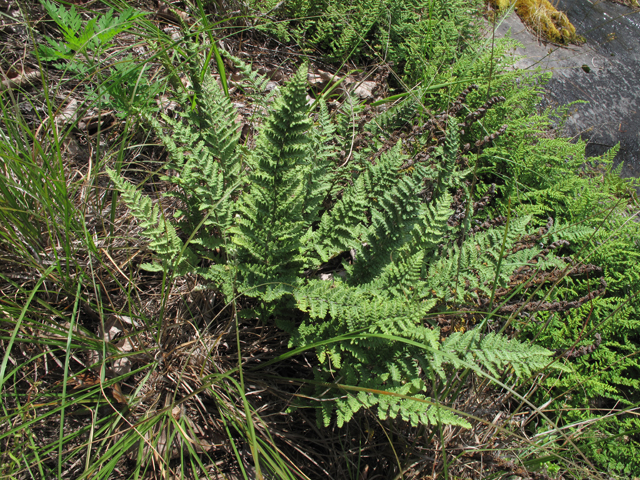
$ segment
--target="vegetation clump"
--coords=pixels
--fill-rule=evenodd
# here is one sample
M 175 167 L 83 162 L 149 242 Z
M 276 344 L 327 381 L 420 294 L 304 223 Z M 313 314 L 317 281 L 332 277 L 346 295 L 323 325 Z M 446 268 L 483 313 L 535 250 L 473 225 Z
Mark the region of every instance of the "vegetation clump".
M 499 10 L 504 10 L 515 5 L 515 10 L 524 23 L 538 36 L 549 41 L 560 44 L 579 43 L 583 41 L 582 37 L 577 35 L 575 27 L 569 20 L 565 13 L 559 11 L 547 0 L 491 0 L 491 4 Z
M 40 44 L 15 51 L 11 63 L 26 58 L 43 69 L 41 90 L 13 80 L 0 94 L 0 267 L 0 472 L 11 478 L 481 478 L 507 476 L 575 479 L 639 475 L 640 251 L 636 182 L 621 178 L 613 163 L 618 147 L 597 158 L 585 158 L 585 144 L 556 135 L 567 109 L 540 110 L 539 96 L 545 75 L 512 71 L 511 40 L 491 41 L 480 35 L 476 2 L 434 0 L 243 2 L 176 3 L 152 15 L 129 8 L 68 7 L 46 0 L 33 17 L 53 19 L 44 25 L 24 20 L 25 35 L 11 39 Z M 376 96 L 364 100 L 345 84 L 348 77 L 379 82 Z M 253 14 L 237 33 L 239 18 L 216 24 L 210 21 L 235 15 L 236 9 Z M 323 75 L 333 80 L 320 89 L 313 80 Z
M 455 215 L 451 208 L 454 192 L 464 195 L 471 172 L 467 167 L 456 114 L 463 108 L 466 89 L 446 116 L 445 133 L 429 145 L 432 131 L 413 131 L 410 144 L 390 139 L 368 147 L 375 159 L 345 185 L 336 185 L 339 152 L 329 146 L 339 140 L 322 99 L 316 127 L 313 131 L 305 102 L 307 73 L 304 65 L 275 101 L 256 142 L 256 149 L 247 156 L 248 176 L 227 159 L 239 162 L 237 136 L 228 136 L 224 144 L 196 143 L 201 134 L 193 128 L 203 122 L 179 123 L 165 116 L 166 127 L 154 122 L 172 156 L 180 197 L 195 210 L 183 212 L 189 221 L 181 226 L 191 244 L 183 244 L 172 229 L 137 191 L 112 171 L 108 172 L 152 242 L 165 268 L 184 274 L 190 270 L 211 282 L 210 288 L 225 292 L 228 303 L 241 294 L 259 299 L 255 313 L 264 320 L 271 318 L 292 334 L 291 346 L 306 348 L 316 344 L 320 368 L 315 379 L 326 383 L 337 373 L 350 385 L 368 390 L 322 405 L 320 421 L 328 426 L 335 410 L 340 427 L 360 409 L 377 406 L 380 419 L 399 416 L 415 425 L 442 423 L 470 427 L 468 423 L 435 406 L 426 395 L 447 375 L 443 365 L 463 366 L 485 376 L 483 369 L 495 375 L 508 364 L 519 377 L 547 364 L 550 352 L 486 332 L 483 325 L 440 342 L 440 328 L 428 319 L 447 306 L 458 308 L 472 299 L 480 305 L 491 305 L 496 283 L 505 284 L 519 263 L 537 258 L 538 268 L 564 268 L 565 264 L 550 251 L 542 254 L 540 248 L 515 248 L 532 218 L 524 216 L 507 225 L 481 229 L 464 236 L 466 212 Z M 235 113 L 215 83 L 207 81 L 193 100 L 209 125 L 231 125 Z M 501 134 L 475 143 L 474 152 L 479 153 Z M 483 113 L 467 115 L 466 129 L 471 127 Z M 318 272 L 333 270 L 330 281 L 316 278 Z M 370 394 L 375 390 L 389 391 L 401 397 Z M 314 395 L 323 399 L 325 387 L 319 387 Z M 212 264 L 203 268 L 200 258 L 207 258 Z M 384 136 L 384 130 L 373 131 L 373 137 Z M 484 105 L 485 110 L 500 99 L 496 98 Z M 412 158 L 404 151 L 409 146 Z

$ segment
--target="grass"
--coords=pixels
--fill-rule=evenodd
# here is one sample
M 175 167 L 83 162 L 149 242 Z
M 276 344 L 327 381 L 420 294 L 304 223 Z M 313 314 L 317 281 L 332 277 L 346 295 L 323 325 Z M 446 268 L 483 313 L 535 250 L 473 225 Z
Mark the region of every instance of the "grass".
M 155 197 L 170 187 L 158 177 L 166 158 L 138 114 L 153 111 L 156 98 L 172 98 L 183 86 L 180 67 L 189 53 L 175 37 L 190 31 L 185 25 L 157 24 L 150 15 L 132 20 L 130 26 L 94 51 L 80 50 L 71 57 L 71 65 L 79 53 L 95 61 L 93 71 L 79 73 L 71 68 L 56 69 L 34 54 L 9 53 L 13 68 L 23 62 L 40 70 L 40 87 L 7 88 L 0 96 L 3 117 L 0 141 L 0 310 L 2 419 L 0 430 L 0 478 L 355 478 L 471 478 L 482 465 L 484 478 L 518 475 L 524 467 L 547 479 L 567 470 L 577 479 L 601 475 L 575 444 L 577 436 L 593 430 L 613 412 L 587 425 L 561 429 L 550 419 L 545 431 L 532 438 L 524 429 L 529 422 L 548 420 L 551 414 L 533 400 L 536 390 L 544 388 L 540 377 L 516 385 L 506 371 L 500 379 L 470 375 L 451 379 L 442 394 L 454 392 L 450 407 L 474 423 L 471 431 L 448 426 L 434 429 L 379 420 L 375 413 L 365 412 L 343 427 L 318 428 L 306 387 L 314 384 L 314 349 L 288 350 L 288 338 L 273 326 L 241 315 L 246 298 L 227 305 L 216 292 L 199 288 L 199 278 L 146 272 L 139 267 L 151 254 L 141 243 L 139 228 L 119 201 L 105 173 L 106 166 L 118 170 Z M 198 3 L 190 20 L 216 66 L 222 84 L 231 76 L 214 39 L 237 46 L 248 40 L 273 44 L 247 29 L 232 6 L 216 7 L 228 25 L 207 24 L 204 7 Z M 25 45 L 32 46 L 51 32 L 49 24 L 29 22 L 44 15 L 37 5 L 28 3 L 22 10 L 22 30 L 28 34 Z M 356 388 L 336 382 L 325 387 L 339 397 L 351 394 Z M 82 19 L 106 14 L 106 9 L 90 4 Z M 165 200 L 161 207 L 169 218 L 180 205 Z M 297 51 L 288 58 L 269 58 L 285 65 L 298 62 Z M 251 115 L 243 117 L 251 130 Z M 631 406 L 619 414 L 636 412 Z

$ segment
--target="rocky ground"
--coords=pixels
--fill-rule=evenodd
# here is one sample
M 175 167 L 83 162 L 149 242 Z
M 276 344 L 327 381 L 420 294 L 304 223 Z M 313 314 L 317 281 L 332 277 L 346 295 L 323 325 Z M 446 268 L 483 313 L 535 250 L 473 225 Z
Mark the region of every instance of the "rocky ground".
M 496 35 L 500 37 L 508 34 L 523 45 L 515 50 L 515 55 L 526 56 L 517 62 L 516 67 L 526 69 L 541 68 L 552 73 L 552 77 L 546 88 L 545 104 L 554 106 L 562 105 L 581 100 L 589 103 L 576 104 L 566 122 L 565 134 L 588 140 L 587 156 L 600 155 L 620 141 L 621 147 L 616 159 L 616 164 L 623 163 L 622 175 L 626 177 L 640 177 L 640 49 L 640 10 L 617 4 L 592 0 L 560 0 L 557 7 L 566 13 L 580 35 L 586 39 L 584 44 L 565 47 L 544 42 L 534 36 L 523 24 L 514 12 L 496 24 Z

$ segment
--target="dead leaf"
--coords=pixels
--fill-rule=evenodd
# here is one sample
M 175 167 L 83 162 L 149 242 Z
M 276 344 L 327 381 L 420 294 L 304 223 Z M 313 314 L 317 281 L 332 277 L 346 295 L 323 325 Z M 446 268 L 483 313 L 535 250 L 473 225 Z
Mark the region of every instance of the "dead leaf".
M 321 89 L 325 88 L 328 84 L 340 82 L 341 78 L 330 72 L 325 71 L 318 69 L 319 70 L 310 71 L 307 77 L 308 83 L 317 88 L 317 89 Z
M 70 387 L 74 390 L 79 390 L 91 387 L 100 384 L 100 377 L 92 372 L 85 372 L 74 376 L 68 379 L 67 383 L 67 387 Z
M 125 375 L 131 372 L 132 368 L 131 360 L 127 357 L 122 357 L 114 360 L 112 365 L 108 372 L 115 377 L 119 377 L 120 376 Z
M 78 104 L 77 100 L 72 98 L 67 105 L 55 118 L 56 123 L 59 127 L 71 121 L 75 121 L 77 110 Z
M 167 95 L 162 95 L 156 99 L 156 102 L 161 111 L 165 113 L 177 109 L 179 105 L 176 101 L 170 100 Z
M 116 125 L 116 119 L 112 112 L 108 111 L 103 113 L 84 117 L 78 123 L 78 128 L 81 130 L 86 131 L 87 134 L 92 135 L 96 134 L 99 131 L 104 133 L 112 128 Z
M 180 26 L 184 23 L 188 23 L 189 17 L 188 13 L 172 8 L 168 8 L 165 4 L 160 4 L 157 11 L 156 16 L 159 21 L 162 22 L 178 26 Z
M 181 416 L 181 407 L 179 406 L 175 406 L 172 410 L 172 415 L 175 420 L 179 420 Z
M 26 69 L 21 71 L 17 71 L 13 69 L 9 69 L 7 72 L 1 75 L 2 81 L 0 84 L 0 91 L 4 91 L 6 89 L 12 89 L 21 87 L 27 84 L 32 84 L 36 80 L 40 78 L 40 74 L 39 70 L 32 70 Z
M 316 73 L 309 72 L 307 78 L 308 83 L 314 86 L 317 86 L 322 87 L 326 82 L 326 80 L 320 75 Z
M 274 90 L 279 86 L 278 82 L 274 81 L 270 81 L 266 84 L 265 88 L 265 92 L 270 92 Z
M 104 323 L 104 330 L 101 324 L 99 328 L 99 338 L 105 342 L 115 345 L 121 354 L 128 354 L 125 356 L 116 354 L 114 359 L 112 358 L 106 372 L 108 377 L 119 377 L 130 373 L 134 362 L 144 362 L 149 361 L 149 355 L 143 352 L 135 354 L 139 349 L 134 337 L 126 336 L 133 326 L 139 327 L 139 324 L 129 317 L 120 315 L 110 315 Z M 100 371 L 102 360 L 102 353 L 96 350 L 92 350 L 87 353 L 87 361 L 89 365 L 94 365 L 94 371 Z
M 78 143 L 72 136 L 69 136 L 64 139 L 63 144 L 65 153 L 66 153 L 72 156 L 76 156 L 80 150 L 80 147 Z
M 128 404 L 127 399 L 124 395 L 122 391 L 119 383 L 115 383 L 112 387 L 112 395 L 116 402 L 120 404 Z
M 363 81 L 358 84 L 353 92 L 358 98 L 362 99 L 366 99 L 373 98 L 373 93 L 376 87 L 377 87 L 377 83 L 373 81 Z

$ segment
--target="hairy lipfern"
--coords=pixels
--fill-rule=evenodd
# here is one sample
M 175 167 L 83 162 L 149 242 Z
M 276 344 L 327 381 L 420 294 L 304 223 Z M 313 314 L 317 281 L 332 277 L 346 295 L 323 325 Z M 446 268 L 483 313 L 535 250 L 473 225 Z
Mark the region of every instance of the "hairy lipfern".
M 172 224 L 166 220 L 158 205 L 153 205 L 151 199 L 143 195 L 115 172 L 111 170 L 106 170 L 117 188 L 122 194 L 122 199 L 129 207 L 133 216 L 139 220 L 144 235 L 151 240 L 149 247 L 160 257 L 161 263 L 141 265 L 147 270 L 158 271 L 172 269 L 178 274 L 183 274 L 193 270 L 197 262 L 197 257 L 181 240 Z
M 304 264 L 302 238 L 308 226 L 304 213 L 305 201 L 308 189 L 308 179 L 303 176 L 304 171 L 310 169 L 309 160 L 310 143 L 307 134 L 311 124 L 306 108 L 306 67 L 302 67 L 275 103 L 258 138 L 256 148 L 247 160 L 251 169 L 248 178 L 249 188 L 238 204 L 239 216 L 236 226 L 232 230 L 234 243 L 239 247 L 239 259 L 238 268 L 244 280 L 245 286 L 253 292 L 276 289 L 281 289 L 284 284 L 295 284 Z
M 337 169 L 336 126 L 322 100 L 315 116 L 306 103 L 306 67 L 302 66 L 270 105 L 253 150 L 240 149 L 233 107 L 213 79 L 195 80 L 192 96 L 184 99 L 185 111 L 180 119 L 150 120 L 169 152 L 172 174 L 165 177 L 177 186 L 176 196 L 182 206 L 175 223 L 182 235 L 160 214 L 157 206 L 112 171 L 111 176 L 164 266 L 178 274 L 196 272 L 230 299 L 241 294 L 290 333 L 292 347 L 315 346 L 318 360 L 316 398 L 334 394 L 325 386 L 332 383 L 342 394 L 332 401 L 321 402 L 320 418 L 326 425 L 335 414 L 340 426 L 362 407 L 376 407 L 380 418 L 399 417 L 412 423 L 470 425 L 445 406 L 447 399 L 434 400 L 434 383 L 451 376 L 457 368 L 468 368 L 482 375 L 497 375 L 509 368 L 521 377 L 546 364 L 550 351 L 495 335 L 473 330 L 441 342 L 441 332 L 432 319 L 439 311 L 490 296 L 493 282 L 506 286 L 511 272 L 541 254 L 541 248 L 516 248 L 516 244 L 526 233 L 530 217 L 515 218 L 507 229 L 499 225 L 473 235 L 461 235 L 460 223 L 451 223 L 453 192 L 469 192 L 456 120 L 446 122 L 447 138 L 431 153 L 440 160 L 435 169 L 421 163 L 405 169 L 410 157 L 403 141 L 386 144 L 350 177 Z

